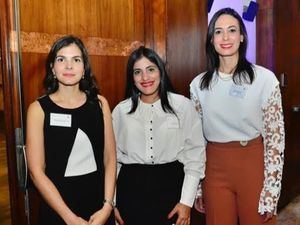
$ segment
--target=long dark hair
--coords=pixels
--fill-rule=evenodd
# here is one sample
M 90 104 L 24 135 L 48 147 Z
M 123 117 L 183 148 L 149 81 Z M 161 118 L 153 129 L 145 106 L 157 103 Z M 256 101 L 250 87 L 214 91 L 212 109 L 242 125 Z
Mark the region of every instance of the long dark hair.
M 248 38 L 246 28 L 244 23 L 242 19 L 238 13 L 234 9 L 230 8 L 223 8 L 216 12 L 209 23 L 206 40 L 207 71 L 202 78 L 200 86 L 201 89 L 209 89 L 209 85 L 212 80 L 214 72 L 217 71 L 220 65 L 219 56 L 214 47 L 212 41 L 214 36 L 215 28 L 215 24 L 218 18 L 222 15 L 229 15 L 233 17 L 237 20 L 239 24 L 240 34 L 243 35 L 243 42 L 240 43 L 239 50 L 239 55 L 238 62 L 233 75 L 233 81 L 238 84 L 245 82 L 246 83 L 252 84 L 254 77 L 254 72 L 251 64 L 246 58 L 246 54 L 248 42 Z
M 90 101 L 98 100 L 97 95 L 99 91 L 91 71 L 91 68 L 89 60 L 88 53 L 82 41 L 77 37 L 70 35 L 59 38 L 59 39 L 54 42 L 50 51 L 47 58 L 46 65 L 46 74 L 44 80 L 44 85 L 47 94 L 51 94 L 57 91 L 59 86 L 58 81 L 55 77 L 52 71 L 55 59 L 59 50 L 72 44 L 75 44 L 80 50 L 82 55 L 84 66 L 84 74 L 83 78 L 79 81 L 79 89 L 87 94 L 87 99 Z
M 168 92 L 176 93 L 171 83 L 165 68 L 165 66 L 161 58 L 157 54 L 156 52 L 151 49 L 142 46 L 137 49 L 131 53 L 128 60 L 127 67 L 127 82 L 125 94 L 125 98 L 131 98 L 133 104 L 129 114 L 135 112 L 138 105 L 138 101 L 140 92 L 137 88 L 134 83 L 133 74 L 133 70 L 135 62 L 143 57 L 145 57 L 157 66 L 160 72 L 160 83 L 158 88 L 158 92 L 161 102 L 162 109 L 166 112 L 172 113 L 176 115 L 175 111 L 174 111 L 169 102 L 168 97 Z

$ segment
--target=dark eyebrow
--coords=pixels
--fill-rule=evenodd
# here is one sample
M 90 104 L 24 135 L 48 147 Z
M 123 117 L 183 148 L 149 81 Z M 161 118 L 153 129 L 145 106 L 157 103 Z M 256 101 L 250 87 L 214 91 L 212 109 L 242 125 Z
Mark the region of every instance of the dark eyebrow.
M 66 56 L 62 55 L 58 55 L 54 58 L 63 57 L 61 58 L 66 58 Z M 84 58 L 82 56 L 78 55 L 76 56 L 71 57 L 73 58 Z
M 146 69 L 152 67 L 158 67 L 155 65 L 150 65 L 146 67 Z
M 231 25 L 226 28 L 226 29 L 233 28 L 239 28 L 235 25 Z M 222 27 L 215 27 L 214 30 L 223 29 Z
M 155 65 L 150 65 L 146 67 L 146 69 L 152 67 L 158 67 Z M 134 70 L 143 70 L 140 68 L 134 68 Z

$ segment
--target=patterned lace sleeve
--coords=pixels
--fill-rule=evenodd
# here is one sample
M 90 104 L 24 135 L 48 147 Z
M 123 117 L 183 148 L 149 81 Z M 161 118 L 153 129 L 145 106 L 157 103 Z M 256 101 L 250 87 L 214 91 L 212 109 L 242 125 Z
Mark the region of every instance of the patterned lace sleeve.
M 262 192 L 261 192 L 258 211 L 261 215 L 267 212 L 269 212 L 276 214 L 278 200 L 280 195 L 282 174 L 284 159 L 284 152 L 285 136 L 284 129 L 283 114 L 281 100 L 281 95 L 280 90 L 278 84 L 275 89 L 269 98 L 267 103 L 263 110 L 263 133 L 265 150 L 264 153 L 264 167 L 265 165 L 264 174 L 265 179 Z
M 190 98 L 192 101 L 194 105 L 196 110 L 199 114 L 201 119 L 202 119 L 203 115 L 201 105 L 199 100 L 192 91 L 190 94 Z
M 199 114 L 200 118 L 202 119 L 203 116 L 202 109 L 199 99 L 195 96 L 193 92 L 190 92 L 190 98 L 192 101 L 196 110 Z M 201 180 L 200 181 L 198 185 L 196 194 L 196 198 L 198 198 L 202 197 L 202 193 Z

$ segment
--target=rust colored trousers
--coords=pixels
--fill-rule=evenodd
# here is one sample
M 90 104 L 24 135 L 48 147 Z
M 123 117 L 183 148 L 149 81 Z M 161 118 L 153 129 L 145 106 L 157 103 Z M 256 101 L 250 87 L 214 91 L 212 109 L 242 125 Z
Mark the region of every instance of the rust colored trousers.
M 240 142 L 217 143 L 213 142 L 207 144 L 207 153 L 206 176 L 203 184 L 205 209 L 206 213 L 206 225 L 266 225 L 276 225 L 276 218 L 275 216 L 270 220 L 263 224 L 263 217 L 258 212 L 258 205 L 261 191 L 263 186 L 264 174 L 264 155 L 262 138 L 258 137 L 248 142 L 246 146 L 242 146 Z

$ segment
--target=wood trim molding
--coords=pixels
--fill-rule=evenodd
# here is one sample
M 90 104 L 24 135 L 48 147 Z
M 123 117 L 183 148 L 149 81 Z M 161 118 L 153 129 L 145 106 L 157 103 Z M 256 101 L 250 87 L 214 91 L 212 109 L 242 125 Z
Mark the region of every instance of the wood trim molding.
M 115 39 L 107 39 L 96 37 L 80 37 L 85 44 L 87 48 L 90 55 L 109 56 L 127 56 L 135 49 L 144 44 L 139 41 L 126 41 Z M 63 34 L 51 34 L 35 32 L 27 32 L 21 31 L 20 33 L 21 51 L 28 53 L 48 53 L 54 41 L 65 35 Z M 17 49 L 12 49 L 12 51 L 17 51 Z

